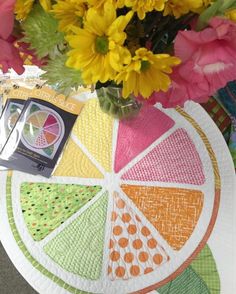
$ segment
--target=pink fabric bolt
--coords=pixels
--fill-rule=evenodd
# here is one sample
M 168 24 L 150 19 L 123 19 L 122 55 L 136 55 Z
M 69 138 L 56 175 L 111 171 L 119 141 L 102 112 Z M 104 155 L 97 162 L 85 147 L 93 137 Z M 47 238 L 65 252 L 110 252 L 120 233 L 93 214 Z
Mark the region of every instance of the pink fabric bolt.
M 228 82 L 236 79 L 236 24 L 226 19 L 215 17 L 210 21 L 209 26 L 201 32 L 189 31 L 180 31 L 177 36 L 175 42 L 175 55 L 179 57 L 183 62 L 175 68 L 171 76 L 172 82 L 170 89 L 166 92 L 156 92 L 151 95 L 151 103 L 161 102 L 164 107 L 174 107 L 177 105 L 183 106 L 188 99 L 200 103 L 207 101 L 209 96 L 214 94 L 217 90 L 225 86 Z

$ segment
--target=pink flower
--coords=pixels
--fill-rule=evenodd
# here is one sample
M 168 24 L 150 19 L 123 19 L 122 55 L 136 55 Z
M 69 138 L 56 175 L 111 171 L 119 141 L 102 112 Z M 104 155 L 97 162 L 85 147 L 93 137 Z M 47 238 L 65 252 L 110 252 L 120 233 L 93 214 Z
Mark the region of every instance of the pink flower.
M 177 36 L 175 42 L 175 55 L 179 57 L 182 61 L 182 64 L 175 68 L 171 76 L 172 82 L 170 89 L 166 92 L 153 93 L 151 97 L 150 97 L 152 101 L 163 103 L 163 107 L 173 107 L 177 105 L 182 106 L 186 100 L 192 100 L 200 103 L 207 101 L 209 96 L 214 94 L 219 89 L 225 86 L 228 82 L 236 79 L 236 24 L 228 20 L 215 17 L 210 22 L 208 28 L 200 32 L 190 31 L 180 31 Z
M 13 68 L 18 74 L 22 74 L 24 71 L 23 62 L 19 55 L 19 51 L 13 46 L 14 39 L 11 35 L 13 29 L 14 23 L 14 10 L 15 0 L 0 0 L 0 68 L 2 69 L 3 73 L 7 72 L 9 68 Z
M 10 35 L 13 29 L 14 21 L 14 9 L 15 1 L 17 0 L 0 0 L 0 36 L 1 38 L 6 40 Z
M 196 83 L 193 79 L 192 82 L 188 82 L 182 77 L 181 72 L 183 68 L 182 64 L 174 69 L 171 75 L 172 83 L 170 89 L 166 92 L 154 92 L 147 101 L 149 103 L 154 104 L 158 102 L 162 103 L 162 107 L 169 108 L 179 106 L 184 106 L 184 103 L 188 100 L 192 100 L 198 103 L 202 103 L 206 102 L 209 98 L 210 94 L 209 93 L 209 89 L 207 83 L 203 80 L 204 81 L 196 80 Z M 150 98 L 150 103 L 149 101 Z
M 7 72 L 9 68 L 13 68 L 18 74 L 22 74 L 24 72 L 23 61 L 20 56 L 19 53 L 19 52 L 10 41 L 8 41 L 0 39 L 0 64 L 2 68 L 3 73 L 5 73 Z

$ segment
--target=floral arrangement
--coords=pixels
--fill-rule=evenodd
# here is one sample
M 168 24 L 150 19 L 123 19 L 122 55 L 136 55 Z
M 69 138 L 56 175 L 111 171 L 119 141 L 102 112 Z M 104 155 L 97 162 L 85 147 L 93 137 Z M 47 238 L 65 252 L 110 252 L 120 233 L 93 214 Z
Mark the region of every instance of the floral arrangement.
M 223 87 L 230 81 L 236 79 L 236 0 L 104 0 L 0 0 L 0 68 L 5 73 L 12 67 L 18 74 L 22 74 L 24 70 L 23 64 L 35 64 L 45 71 L 44 78 L 48 83 L 66 94 L 82 85 L 97 89 L 104 99 L 110 99 L 110 104 L 116 104 L 119 99 L 133 99 L 150 103 L 160 102 L 165 107 L 182 106 L 187 99 L 199 102 L 204 102 L 219 89 Z

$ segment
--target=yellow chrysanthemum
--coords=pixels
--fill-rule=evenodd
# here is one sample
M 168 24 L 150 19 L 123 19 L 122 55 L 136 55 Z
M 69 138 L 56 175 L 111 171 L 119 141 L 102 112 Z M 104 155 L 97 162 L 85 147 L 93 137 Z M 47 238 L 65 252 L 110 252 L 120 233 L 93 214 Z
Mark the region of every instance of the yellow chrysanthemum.
M 229 10 L 225 12 L 225 16 L 232 21 L 236 22 L 236 9 L 232 9 L 230 10 Z
M 211 6 L 211 4 L 216 0 L 202 0 L 202 5 L 198 8 L 190 10 L 192 11 L 192 12 L 200 14 L 210 6 Z
M 87 1 L 89 5 L 89 7 L 93 7 L 99 10 L 103 10 L 105 3 L 110 2 L 115 6 L 113 7 L 120 8 L 121 8 L 125 6 L 125 0 L 87 0 Z
M 177 18 L 181 17 L 181 16 L 186 14 L 190 12 L 190 11 L 195 12 L 199 11 L 204 5 L 204 4 L 203 0 L 168 0 L 166 3 L 164 11 L 164 15 L 173 15 Z M 204 0 L 207 2 L 209 2 L 208 0 Z
M 83 18 L 88 7 L 86 1 L 80 0 L 58 0 L 56 4 L 54 5 L 53 6 L 52 12 L 54 15 L 59 21 L 59 30 L 66 32 L 70 32 L 72 27 L 75 26 L 81 27 L 83 22 Z
M 15 5 L 15 9 L 16 19 L 19 20 L 25 20 L 28 15 L 30 12 L 33 6 L 34 2 L 34 0 L 17 0 Z
M 51 1 L 52 0 L 41 0 L 39 1 L 41 5 L 46 12 L 50 11 L 52 6 Z
M 125 5 L 125 1 L 127 0 L 118 0 L 114 1 L 117 2 L 115 4 L 117 8 L 123 8 Z
M 132 59 L 131 63 L 125 67 L 123 71 L 122 71 L 116 76 L 115 80 L 118 84 L 123 82 L 123 97 L 126 98 L 132 93 L 137 97 L 140 93 L 144 98 L 148 98 L 154 91 L 167 91 L 171 82 L 168 74 L 172 72 L 172 67 L 177 65 L 181 62 L 178 58 L 169 56 L 168 54 L 154 54 L 150 51 L 145 48 L 141 48 L 135 51 L 135 55 Z
M 166 0 L 125 0 L 123 1 L 125 5 L 126 6 L 132 8 L 133 12 L 137 12 L 139 18 L 142 20 L 144 19 L 147 12 L 150 12 L 154 10 L 160 11 L 164 10 Z
M 104 4 L 108 1 L 106 0 L 87 0 L 87 1 L 89 5 L 89 7 L 93 7 L 97 9 L 98 9 L 104 6 Z
M 34 0 L 17 0 L 15 5 L 15 9 L 16 19 L 19 20 L 25 20 L 32 9 L 33 8 Z M 40 3 L 44 10 L 48 12 L 51 8 L 51 0 L 39 0 Z
M 126 38 L 126 34 L 124 30 L 132 17 L 133 13 L 131 12 L 123 16 L 117 18 L 114 6 L 110 3 L 105 3 L 103 14 L 100 14 L 96 9 L 92 8 L 89 9 L 86 15 L 83 28 L 73 28 L 74 34 L 67 36 L 67 40 L 72 49 L 68 54 L 67 66 L 82 70 L 82 77 L 85 84 L 92 84 L 99 81 L 104 82 L 114 78 L 116 74 L 116 71 L 120 70 L 123 64 L 129 63 L 131 58 L 130 53 L 123 45 Z
M 207 7 L 215 1 L 216 0 L 203 0 L 203 7 Z

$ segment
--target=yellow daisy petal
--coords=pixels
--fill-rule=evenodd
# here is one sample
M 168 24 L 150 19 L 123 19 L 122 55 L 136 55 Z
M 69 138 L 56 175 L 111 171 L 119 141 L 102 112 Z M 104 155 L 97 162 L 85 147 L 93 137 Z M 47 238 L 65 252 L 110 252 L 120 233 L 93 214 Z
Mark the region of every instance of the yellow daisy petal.
M 89 9 L 86 16 L 86 20 L 84 24 L 84 28 L 92 33 L 96 34 L 100 36 L 107 35 L 107 31 L 116 18 L 116 11 L 114 7 L 111 3 L 106 3 L 104 7 L 104 10 L 102 14 L 101 14 L 94 8 Z
M 33 6 L 34 2 L 34 0 L 17 0 L 15 4 L 15 9 L 16 19 L 19 20 L 25 20 L 28 15 L 30 12 Z
M 232 21 L 236 22 L 236 9 L 232 9 L 230 10 L 229 10 L 225 12 L 225 16 Z
M 118 84 L 123 82 L 123 94 L 125 99 L 132 93 L 136 96 L 140 94 L 145 98 L 147 98 L 155 91 L 161 90 L 166 91 L 170 85 L 171 81 L 167 73 L 172 73 L 172 67 L 180 63 L 179 59 L 175 57 L 172 57 L 166 54 L 154 54 L 150 51 L 145 48 L 141 48 L 135 51 L 135 55 L 132 59 L 131 63 L 124 68 L 121 72 L 117 74 L 115 80 Z
M 57 0 L 56 5 L 55 3 L 52 7 L 51 13 L 52 12 L 55 18 L 59 20 L 59 30 L 63 31 L 67 33 L 71 31 L 74 26 L 77 27 L 81 27 L 83 22 L 83 18 L 87 10 L 87 5 L 86 1 L 82 0 L 76 0 L 78 1 L 70 0 Z M 44 2 L 48 2 L 50 0 L 40 0 Z
M 207 0 L 180 0 L 182 1 L 176 0 L 168 0 L 165 5 L 164 14 L 165 15 L 173 14 L 176 18 L 178 18 L 190 12 L 190 11 L 195 12 L 200 12 L 202 8 L 209 4 L 209 1 Z
M 48 12 L 50 9 L 51 11 L 52 3 L 51 5 L 51 0 L 39 0 L 40 3 L 44 10 Z
M 136 11 L 138 16 L 142 21 L 145 17 L 146 13 L 150 12 L 154 10 L 160 11 L 164 10 L 166 0 L 124 0 L 125 5 L 128 7 L 132 8 L 132 9 L 135 13 Z

